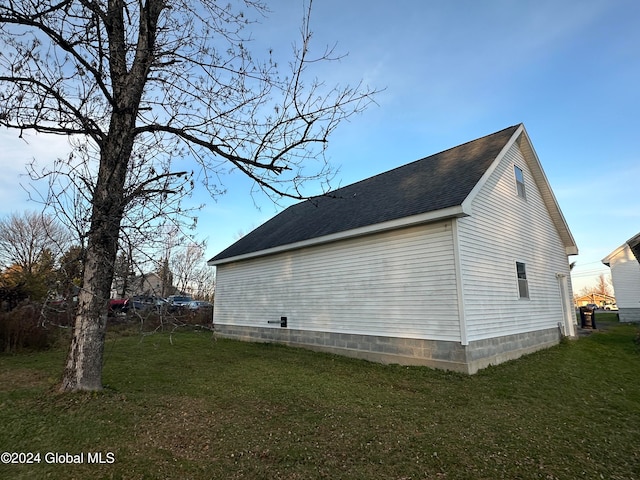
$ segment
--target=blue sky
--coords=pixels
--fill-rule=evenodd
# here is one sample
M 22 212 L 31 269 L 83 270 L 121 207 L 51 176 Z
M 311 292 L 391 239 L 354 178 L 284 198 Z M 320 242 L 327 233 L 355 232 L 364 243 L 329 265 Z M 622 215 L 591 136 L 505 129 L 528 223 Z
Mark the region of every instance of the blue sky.
M 351 1 L 315 0 L 311 26 L 317 48 L 336 43 L 338 51 L 349 54 L 343 59 L 317 70 L 317 75 L 329 83 L 356 83 L 361 79 L 371 86 L 385 89 L 377 98 L 377 104 L 339 128 L 331 139 L 327 156 L 340 171 L 334 184 L 348 184 L 518 123 L 524 123 L 580 251 L 573 277 L 575 291 L 594 282 L 599 272 L 610 273 L 600 260 L 640 230 L 640 197 L 637 192 L 640 175 L 640 154 L 637 147 L 640 129 L 640 3 L 634 0 L 441 0 Z M 236 173 L 222 178 L 229 193 L 214 200 L 197 191 L 192 201 L 208 203 L 199 216 L 198 237 L 207 238 L 209 258 L 236 240 L 239 232 L 248 232 L 282 209 L 260 194 L 250 196 L 251 183 Z M 16 139 L 16 135 L 1 131 L 0 168 L 0 215 L 29 208 L 24 191 L 19 186 L 25 163 L 33 157 L 43 161 L 65 148 L 63 140 L 29 137 L 29 146 Z M 256 27 L 252 47 L 256 55 L 270 47 L 287 55 L 291 43 L 297 39 L 303 2 L 290 0 L 269 0 L 272 15 Z M 316 193 L 317 186 L 308 185 L 307 193 Z

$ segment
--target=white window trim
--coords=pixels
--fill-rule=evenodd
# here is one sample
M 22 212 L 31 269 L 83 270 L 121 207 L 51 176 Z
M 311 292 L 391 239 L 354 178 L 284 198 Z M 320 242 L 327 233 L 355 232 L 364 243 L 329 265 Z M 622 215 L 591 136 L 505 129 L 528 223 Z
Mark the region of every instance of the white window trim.
M 517 196 L 525 200 L 526 200 L 526 190 L 525 183 L 524 170 L 517 165 L 514 164 L 514 175 L 516 191 Z M 518 181 L 518 171 L 522 177 L 522 181 Z
M 516 261 L 516 278 L 517 284 L 518 298 L 522 300 L 530 300 L 530 292 L 527 274 L 526 263 L 524 262 Z M 519 265 L 523 265 L 524 274 L 524 278 L 520 278 L 519 271 Z M 524 285 L 525 291 L 525 296 L 522 295 L 522 289 L 521 285 Z

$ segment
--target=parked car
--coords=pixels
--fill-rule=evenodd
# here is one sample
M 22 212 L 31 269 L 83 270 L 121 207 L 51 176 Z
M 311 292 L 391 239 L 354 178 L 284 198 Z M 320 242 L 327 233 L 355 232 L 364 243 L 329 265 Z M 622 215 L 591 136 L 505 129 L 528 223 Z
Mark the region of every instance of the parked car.
M 168 303 L 163 298 L 152 296 L 146 295 L 141 295 L 132 297 L 131 302 L 134 309 L 143 311 L 153 309 L 160 310 Z
M 194 311 L 213 307 L 213 304 L 209 302 L 205 301 L 194 301 L 196 300 L 192 301 L 187 304 L 187 308 Z
M 590 304 L 586 304 L 585 307 L 592 310 L 597 310 L 599 308 L 597 304 L 591 303 Z
M 169 310 L 174 311 L 186 307 L 189 303 L 193 301 L 192 297 L 184 295 L 171 295 L 166 299 L 168 304 Z
M 604 309 L 607 310 L 614 311 L 618 311 L 619 309 L 617 305 L 618 304 L 608 304 L 604 306 Z
M 122 298 L 118 299 L 110 299 L 108 303 L 108 310 L 111 315 L 120 313 L 124 314 L 128 311 L 130 306 L 128 298 Z

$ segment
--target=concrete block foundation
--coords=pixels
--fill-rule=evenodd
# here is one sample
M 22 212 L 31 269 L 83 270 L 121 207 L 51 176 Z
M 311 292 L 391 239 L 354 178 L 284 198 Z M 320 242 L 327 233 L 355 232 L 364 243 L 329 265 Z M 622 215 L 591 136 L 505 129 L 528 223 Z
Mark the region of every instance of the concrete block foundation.
M 640 308 L 619 308 L 618 315 L 620 322 L 629 323 L 640 323 Z
M 287 328 L 253 327 L 215 324 L 215 332 L 222 337 L 254 342 L 277 343 L 358 358 L 381 363 L 408 365 L 418 365 L 472 374 L 491 365 L 496 365 L 532 352 L 553 346 L 559 343 L 561 336 L 559 329 L 555 328 L 493 338 L 471 342 L 467 345 L 456 342 L 421 339 L 386 337 L 358 334 L 296 330 Z

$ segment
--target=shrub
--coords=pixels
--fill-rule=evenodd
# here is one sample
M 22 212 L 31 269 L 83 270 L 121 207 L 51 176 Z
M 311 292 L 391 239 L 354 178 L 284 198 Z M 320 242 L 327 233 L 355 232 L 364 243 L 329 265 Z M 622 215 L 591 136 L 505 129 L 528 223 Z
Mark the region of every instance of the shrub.
M 176 310 L 171 312 L 164 310 L 160 311 L 153 309 L 138 310 L 130 309 L 126 314 L 116 315 L 109 318 L 107 330 L 112 334 L 120 335 L 143 334 L 162 332 L 172 332 L 178 330 L 187 330 L 212 329 L 213 312 L 211 308 L 204 308 L 194 311 L 185 308 Z
M 20 306 L 9 312 L 4 312 L 0 313 L 0 351 L 14 353 L 26 349 L 33 349 L 37 350 L 47 348 L 51 345 L 52 341 L 51 330 L 42 326 L 40 322 L 40 310 L 36 304 L 28 303 Z

